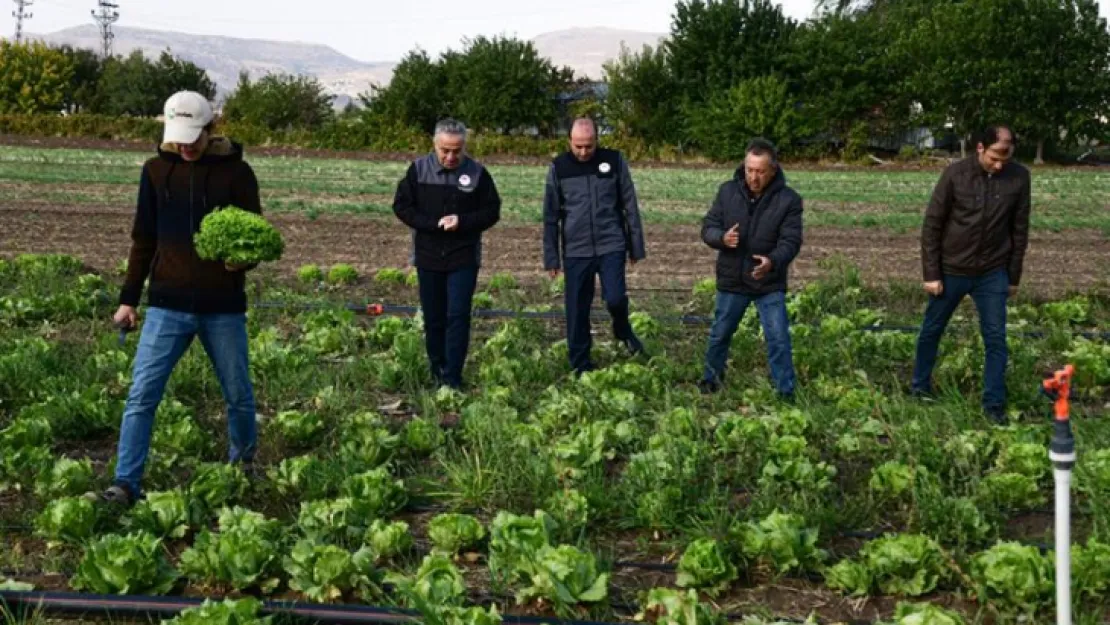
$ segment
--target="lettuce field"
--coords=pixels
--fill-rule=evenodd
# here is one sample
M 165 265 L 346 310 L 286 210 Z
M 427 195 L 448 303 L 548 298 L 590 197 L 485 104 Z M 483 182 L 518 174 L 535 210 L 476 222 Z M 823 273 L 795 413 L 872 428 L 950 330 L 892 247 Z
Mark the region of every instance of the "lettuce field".
M 978 410 L 983 355 L 973 308 L 965 301 L 942 344 L 935 400 L 911 399 L 907 387 L 924 298 L 917 281 L 913 224 L 886 223 L 881 193 L 858 205 L 831 196 L 866 179 L 890 182 L 890 214 L 919 214 L 935 172 L 857 173 L 803 171 L 798 178 L 831 194 L 813 202 L 815 217 L 788 301 L 799 384 L 797 404 L 781 404 L 769 384 L 758 320 L 750 312 L 733 342 L 729 383 L 717 396 L 697 391 L 712 305 L 711 257 L 694 237 L 703 184 L 722 171 L 646 172 L 642 201 L 659 209 L 669 192 L 690 206 L 647 230 L 652 265 L 631 272 L 633 322 L 649 353 L 632 359 L 611 339 L 604 313 L 594 319 L 597 370 L 575 380 L 566 362 L 561 284 L 539 275 L 539 232 L 530 218 L 532 168 L 502 165 L 505 196 L 523 207 L 490 232 L 489 265 L 482 270 L 465 393 L 434 388 L 428 375 L 414 277 L 404 264 L 406 231 L 369 214 L 328 212 L 338 198 L 373 204 L 401 165 L 272 157 L 257 159 L 270 211 L 287 240 L 286 257 L 250 273 L 250 356 L 260 423 L 259 474 L 248 476 L 226 463 L 226 424 L 219 385 L 203 350 L 194 344 L 175 370 L 158 413 L 142 501 L 125 513 L 93 504 L 81 496 L 109 485 L 137 336 L 120 337 L 112 328 L 138 153 L 10 148 L 0 156 L 0 183 L 4 189 L 0 278 L 0 589 L 211 598 L 173 623 L 263 623 L 262 608 L 291 602 L 394 607 L 425 623 L 461 625 L 579 621 L 666 624 L 870 623 L 931 625 L 1050 622 L 1054 604 L 1049 401 L 1038 392 L 1044 374 L 1069 362 L 1077 367 L 1073 416 L 1079 459 L 1073 476 L 1073 592 L 1077 623 L 1100 623 L 1110 615 L 1110 292 L 1105 288 L 1107 179 L 1103 174 L 1049 171 L 1034 199 L 1047 205 L 1036 227 L 1029 261 L 1030 287 L 1010 304 L 1010 426 L 994 427 Z M 878 214 L 874 224 L 821 222 L 864 213 Z M 48 622 L 33 613 L 5 615 L 13 623 Z M 385 303 L 384 315 L 367 314 L 367 303 Z M 307 181 L 277 192 L 278 179 Z

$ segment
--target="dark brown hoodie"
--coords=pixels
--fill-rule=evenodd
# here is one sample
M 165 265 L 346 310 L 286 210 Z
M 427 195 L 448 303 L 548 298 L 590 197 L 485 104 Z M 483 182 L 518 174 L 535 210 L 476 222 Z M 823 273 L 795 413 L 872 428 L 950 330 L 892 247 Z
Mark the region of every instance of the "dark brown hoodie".
M 261 214 L 258 183 L 252 169 L 243 158 L 242 146 L 224 137 L 214 137 L 202 158 L 195 162 L 187 162 L 169 145 L 160 146 L 157 155 L 143 165 L 127 273 L 120 297 L 120 304 L 135 306 L 139 304 L 145 280 L 150 277 L 147 305 L 198 314 L 245 312 L 244 271 L 229 272 L 221 261 L 206 261 L 199 258 L 193 244 L 193 237 L 205 216 L 216 209 L 231 206 Z

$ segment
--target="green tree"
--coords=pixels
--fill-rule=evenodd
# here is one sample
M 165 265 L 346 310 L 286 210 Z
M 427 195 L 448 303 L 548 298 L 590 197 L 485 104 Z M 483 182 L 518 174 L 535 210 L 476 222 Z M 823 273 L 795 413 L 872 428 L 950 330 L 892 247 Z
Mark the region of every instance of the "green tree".
M 155 116 L 162 114 L 165 100 L 179 90 L 193 90 L 212 100 L 217 89 L 204 70 L 192 63 L 175 57 L 167 51 L 162 52 L 158 60 L 152 63 L 138 49 L 126 57 L 113 57 L 106 62 L 97 93 L 97 112 L 112 115 Z
M 608 91 L 603 107 L 603 114 L 607 121 L 622 135 L 637 137 L 649 143 L 678 142 L 682 140 L 681 107 L 681 96 L 676 78 L 669 64 L 665 48 L 661 46 L 655 48 L 645 45 L 640 53 L 632 52 L 622 45 L 619 57 L 603 65 L 604 77 L 608 85 Z
M 912 64 L 891 48 L 890 42 L 900 37 L 906 28 L 914 25 L 915 15 L 909 11 L 871 12 L 826 15 L 805 25 L 796 35 L 792 42 L 787 74 L 795 83 L 807 115 L 813 120 L 816 127 L 842 138 L 859 123 L 876 132 L 893 131 L 906 126 L 909 119 L 912 100 L 904 87 Z
M 399 124 L 431 133 L 438 120 L 452 113 L 454 109 L 454 95 L 444 87 L 447 83 L 443 65 L 431 59 L 425 51 L 418 49 L 408 53 L 395 68 L 388 86 L 373 85 L 368 93 L 360 95 L 366 114 L 379 124 Z
M 1097 7 L 1092 0 L 980 0 L 976 2 L 949 1 L 936 3 L 902 41 L 906 54 L 917 61 L 908 84 L 920 97 L 924 117 L 934 128 L 950 121 L 962 137 L 989 123 L 1010 122 L 1021 135 L 1038 142 L 1038 161 L 1043 158 L 1044 142 L 1056 139 L 1064 132 L 1074 135 L 1090 131 L 1107 112 L 1107 87 L 1110 44 L 1105 21 L 1097 17 Z
M 730 89 L 712 94 L 706 103 L 695 108 L 689 118 L 689 134 L 706 155 L 718 160 L 735 161 L 743 158 L 745 147 L 751 138 L 759 136 L 773 141 L 780 149 L 784 149 L 811 130 L 799 112 L 785 80 L 776 76 L 763 76 L 741 81 Z
M 322 84 L 312 77 L 283 74 L 269 74 L 252 83 L 247 72 L 241 72 L 237 86 L 224 104 L 223 115 L 228 121 L 241 121 L 275 130 L 300 128 L 314 130 L 335 119 L 331 96 L 326 93 Z
M 6 40 L 0 40 L 0 113 L 16 113 L 31 114 L 60 112 L 63 106 L 67 86 L 74 72 L 73 62 L 63 53 L 38 42 L 16 44 Z
M 70 113 L 78 113 L 90 111 L 96 109 L 96 100 L 98 85 L 104 69 L 104 63 L 101 57 L 92 50 L 84 48 L 77 48 L 67 45 L 62 45 L 57 49 L 70 60 L 74 68 L 74 73 L 67 86 L 63 100 L 63 108 Z
M 676 6 L 669 39 L 665 43 L 671 68 L 686 99 L 695 104 L 702 102 L 712 94 L 729 88 L 741 81 L 781 71 L 790 40 L 797 28 L 796 22 L 783 14 L 781 6 L 768 0 L 680 0 Z
M 532 43 L 513 38 L 481 36 L 472 40 L 464 40 L 463 51 L 449 51 L 443 54 L 440 61 L 447 80 L 447 90 L 455 100 L 454 113 L 475 129 L 503 133 L 514 133 L 534 127 L 544 134 L 550 133 L 558 120 L 557 96 L 573 84 L 573 70 L 555 68 L 550 60 L 540 55 Z
M 1099 17 L 1097 3 L 1092 0 L 1027 0 L 1021 16 L 1031 37 L 1013 53 L 1022 55 L 1015 59 L 1015 70 L 1021 73 L 1020 79 L 1026 86 L 1015 94 L 1014 117 L 1012 121 L 1016 129 L 1036 143 L 1036 163 L 1043 163 L 1046 142 L 1057 142 L 1065 135 L 1069 141 L 1098 134 L 1100 127 L 1099 118 L 1110 115 L 1110 34 L 1105 19 Z

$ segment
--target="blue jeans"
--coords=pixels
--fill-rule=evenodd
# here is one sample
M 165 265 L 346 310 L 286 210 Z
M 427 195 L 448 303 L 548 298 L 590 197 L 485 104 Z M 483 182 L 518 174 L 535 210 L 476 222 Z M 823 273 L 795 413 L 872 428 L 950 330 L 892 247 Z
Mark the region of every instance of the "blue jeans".
M 931 376 L 934 368 L 940 340 L 951 317 L 964 297 L 970 295 L 978 311 L 981 333 L 985 349 L 984 387 L 982 405 L 986 410 L 995 411 L 1004 409 L 1006 401 L 1005 373 L 1008 357 L 1008 348 L 1006 338 L 1006 324 L 1009 283 L 1008 270 L 1002 269 L 982 276 L 970 277 L 943 275 L 943 291 L 940 297 L 930 296 L 917 344 L 912 386 L 914 391 L 924 393 L 932 392 Z
M 779 291 L 760 296 L 718 291 L 716 296 L 715 317 L 709 339 L 704 374 L 704 379 L 708 382 L 720 383 L 723 379 L 727 365 L 728 354 L 732 339 L 749 305 L 754 302 L 762 325 L 766 343 L 768 362 L 774 384 L 778 393 L 784 396 L 792 396 L 795 389 L 795 373 L 792 361 L 792 350 L 785 296 L 785 292 Z
M 472 303 L 479 269 L 476 265 L 447 272 L 418 269 L 419 292 L 424 320 L 426 348 L 433 377 L 436 381 L 456 388 L 462 386 L 462 375 L 469 346 Z
M 600 277 L 602 297 L 612 318 L 612 327 L 615 337 L 622 341 L 632 340 L 634 336 L 629 317 L 629 301 L 627 295 L 624 252 L 614 252 L 597 257 L 587 258 L 565 258 L 565 304 L 567 323 L 568 352 L 571 366 L 577 371 L 586 371 L 593 367 L 590 358 L 592 343 L 590 313 L 595 291 L 595 275 Z
M 213 365 L 227 405 L 230 447 L 229 458 L 232 462 L 253 460 L 257 439 L 254 395 L 249 373 L 248 344 L 245 314 L 191 314 L 151 306 L 146 313 L 133 366 L 133 377 L 122 420 L 115 480 L 117 484 L 126 484 L 134 495 L 140 492 L 143 473 L 149 450 L 156 411 L 163 397 L 165 386 L 174 368 L 197 335 Z

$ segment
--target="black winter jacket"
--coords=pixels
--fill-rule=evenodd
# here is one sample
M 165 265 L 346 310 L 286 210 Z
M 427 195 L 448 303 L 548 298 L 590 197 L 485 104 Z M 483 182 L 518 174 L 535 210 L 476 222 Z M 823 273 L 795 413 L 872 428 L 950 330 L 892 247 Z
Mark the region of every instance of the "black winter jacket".
M 703 221 L 702 238 L 705 243 L 719 251 L 716 263 L 717 288 L 722 291 L 758 295 L 786 290 L 789 266 L 799 252 L 802 243 L 803 207 L 802 198 L 788 186 L 781 168 L 749 214 L 750 195 L 745 182 L 744 167 L 736 169 L 733 179 L 722 184 L 710 209 Z M 757 280 L 750 275 L 759 262 L 753 259 L 754 255 L 768 256 L 772 263 L 772 270 L 761 280 Z M 735 248 L 727 248 L 722 241 L 726 232 L 739 223 L 740 244 Z
M 242 146 L 224 137 L 213 137 L 200 161 L 187 162 L 168 145 L 159 146 L 158 155 L 146 161 L 142 171 L 136 211 L 133 222 L 127 272 L 119 299 L 120 305 L 139 306 L 145 282 L 149 276 L 148 302 L 150 306 L 197 314 L 240 313 L 247 310 L 244 271 L 228 271 L 222 261 L 201 260 L 195 249 L 193 239 L 204 217 L 218 208 L 233 206 L 256 213 L 261 213 L 258 181 L 252 169 L 244 159 Z
M 436 271 L 451 271 L 462 268 L 480 266 L 482 233 L 496 224 L 500 218 L 501 200 L 491 175 L 481 164 L 467 157 L 454 171 L 445 169 L 434 154 L 430 154 L 410 164 L 404 178 L 398 183 L 393 206 L 394 213 L 403 223 L 413 229 L 413 263 L 417 268 Z M 459 222 L 456 230 L 448 232 L 438 227 L 440 219 L 449 215 L 458 215 Z

